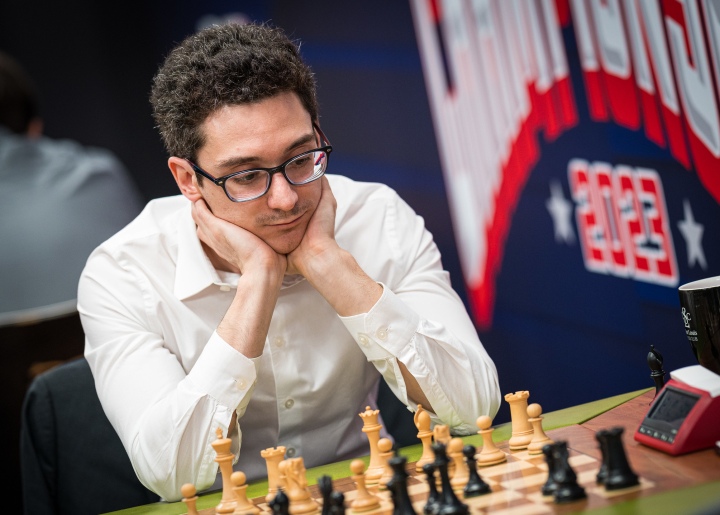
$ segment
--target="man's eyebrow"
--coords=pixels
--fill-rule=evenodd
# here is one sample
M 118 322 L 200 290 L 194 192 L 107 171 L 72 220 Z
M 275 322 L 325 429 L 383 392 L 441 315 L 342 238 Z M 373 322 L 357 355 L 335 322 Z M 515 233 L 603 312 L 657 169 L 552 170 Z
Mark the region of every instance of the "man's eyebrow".
M 248 164 L 260 161 L 262 159 L 257 156 L 233 156 L 217 163 L 215 167 L 222 169 L 235 169 Z M 315 136 L 314 132 L 300 137 L 286 147 L 285 152 L 289 153 L 290 151 L 315 140 Z

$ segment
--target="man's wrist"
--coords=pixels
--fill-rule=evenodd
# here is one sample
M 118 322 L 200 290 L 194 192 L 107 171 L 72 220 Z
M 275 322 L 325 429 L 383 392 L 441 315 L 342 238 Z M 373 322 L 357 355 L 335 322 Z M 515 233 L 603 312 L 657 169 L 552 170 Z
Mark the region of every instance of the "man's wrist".
M 383 287 L 365 273 L 351 254 L 338 246 L 336 251 L 324 253 L 310 264 L 306 278 L 315 289 L 329 302 L 340 316 L 350 316 L 367 312 L 375 304 L 382 294 Z

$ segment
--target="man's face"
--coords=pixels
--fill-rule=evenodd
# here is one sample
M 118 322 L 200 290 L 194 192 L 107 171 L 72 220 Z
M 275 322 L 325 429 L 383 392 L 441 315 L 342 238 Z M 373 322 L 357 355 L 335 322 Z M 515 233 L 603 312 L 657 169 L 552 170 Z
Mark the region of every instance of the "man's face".
M 274 167 L 301 153 L 318 147 L 319 143 L 310 116 L 294 93 L 283 93 L 257 103 L 223 107 L 209 116 L 201 126 L 207 141 L 197 154 L 197 164 L 214 177 L 220 177 L 238 171 L 254 168 Z M 321 182 L 317 181 L 301 186 L 290 185 L 282 174 L 273 174 L 269 192 L 257 199 L 240 203 L 233 202 L 226 195 L 222 188 L 205 179 L 200 189 L 204 198 L 214 215 L 247 230 L 260 238 L 279 254 L 288 254 L 298 246 L 306 230 L 308 223 L 318 204 L 321 193 Z

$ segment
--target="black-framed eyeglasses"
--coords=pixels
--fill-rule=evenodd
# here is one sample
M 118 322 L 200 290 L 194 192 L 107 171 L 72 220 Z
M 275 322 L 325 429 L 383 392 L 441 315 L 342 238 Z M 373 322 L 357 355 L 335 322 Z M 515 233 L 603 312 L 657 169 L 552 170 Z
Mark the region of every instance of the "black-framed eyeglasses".
M 310 183 L 320 178 L 327 169 L 329 156 L 333 148 L 319 127 L 313 122 L 313 127 L 317 131 L 324 146 L 304 152 L 293 157 L 277 167 L 267 168 L 258 168 L 238 171 L 216 179 L 190 160 L 186 159 L 195 171 L 215 184 L 223 188 L 228 198 L 234 202 L 244 202 L 256 199 L 264 195 L 269 190 L 273 174 L 281 172 L 289 183 L 296 186 Z

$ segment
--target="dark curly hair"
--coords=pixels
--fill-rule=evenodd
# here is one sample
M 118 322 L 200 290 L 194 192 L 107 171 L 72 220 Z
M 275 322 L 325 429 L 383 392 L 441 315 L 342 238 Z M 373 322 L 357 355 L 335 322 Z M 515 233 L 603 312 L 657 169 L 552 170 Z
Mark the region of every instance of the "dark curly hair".
M 301 58 L 298 45 L 289 39 L 281 29 L 264 24 L 229 24 L 209 27 L 187 38 L 172 50 L 155 76 L 150 97 L 154 118 L 169 155 L 193 160 L 204 143 L 204 137 L 200 127 L 209 115 L 224 106 L 257 102 L 284 92 L 295 92 L 315 123 L 319 117 L 314 74 Z

